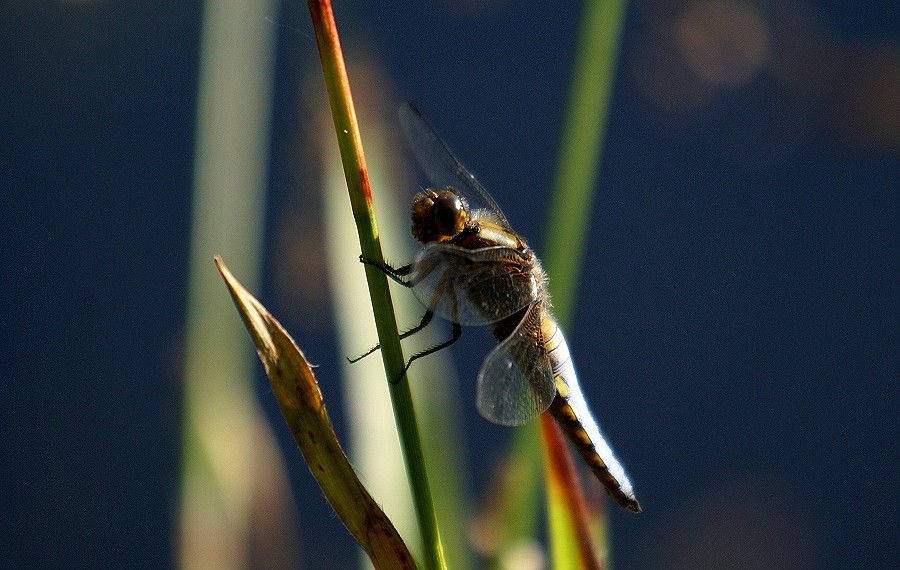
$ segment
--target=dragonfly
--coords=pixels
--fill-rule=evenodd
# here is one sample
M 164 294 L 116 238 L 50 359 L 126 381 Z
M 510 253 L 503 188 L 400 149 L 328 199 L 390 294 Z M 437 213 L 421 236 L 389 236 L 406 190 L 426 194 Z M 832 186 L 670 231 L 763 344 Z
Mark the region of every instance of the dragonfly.
M 404 375 L 412 362 L 449 346 L 461 337 L 463 326 L 488 326 L 499 343 L 486 357 L 477 376 L 476 406 L 481 416 L 493 423 L 505 426 L 523 425 L 547 410 L 553 416 L 612 499 L 629 511 L 641 512 L 630 481 L 591 412 L 581 388 L 566 340 L 551 312 L 546 277 L 539 260 L 524 238 L 513 230 L 497 203 L 463 166 L 415 106 L 407 102 L 400 108 L 400 121 L 410 147 L 432 186 L 419 192 L 411 201 L 412 234 L 423 246 L 409 265 L 397 268 L 361 259 L 381 270 L 398 283 L 410 288 L 427 310 L 419 325 L 400 335 L 404 339 L 426 327 L 435 315 L 452 323 L 452 338 L 411 357 L 403 370 Z M 362 356 L 379 349 L 378 345 Z

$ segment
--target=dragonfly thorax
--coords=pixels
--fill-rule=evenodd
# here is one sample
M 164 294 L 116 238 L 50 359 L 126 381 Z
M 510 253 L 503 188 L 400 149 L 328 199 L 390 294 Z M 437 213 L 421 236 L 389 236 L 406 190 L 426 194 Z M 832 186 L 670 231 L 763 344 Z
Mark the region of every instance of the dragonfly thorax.
M 469 207 L 467 202 L 458 192 L 451 188 L 446 188 L 437 190 L 427 189 L 418 193 L 413 199 L 411 211 L 412 219 L 412 235 L 419 241 L 423 243 L 434 242 L 445 242 L 449 241 L 463 230 L 469 216 Z

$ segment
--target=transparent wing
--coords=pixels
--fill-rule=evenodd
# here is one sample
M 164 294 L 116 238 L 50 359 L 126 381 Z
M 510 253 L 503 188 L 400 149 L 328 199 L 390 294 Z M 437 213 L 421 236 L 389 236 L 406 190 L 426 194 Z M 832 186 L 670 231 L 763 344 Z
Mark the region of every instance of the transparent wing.
M 509 337 L 499 344 L 486 358 L 478 375 L 477 384 L 477 409 L 484 418 L 493 423 L 506 426 L 521 425 L 530 421 L 548 408 L 556 395 L 556 390 L 551 363 L 540 337 L 542 308 L 541 303 L 535 303 L 525 314 L 522 320 Z
M 467 326 L 481 326 L 491 324 L 503 319 L 534 302 L 537 296 L 538 285 L 531 267 L 534 261 L 517 250 L 500 246 L 469 250 L 451 244 L 431 242 L 425 245 L 413 262 L 410 277 L 414 292 L 422 303 L 441 318 Z
M 437 134 L 418 109 L 412 103 L 406 102 L 399 109 L 400 121 L 408 142 L 423 171 L 435 188 L 452 187 L 461 193 L 469 203 L 470 208 L 490 210 L 501 224 L 509 228 L 507 220 L 497 204 L 487 192 L 465 168 Z

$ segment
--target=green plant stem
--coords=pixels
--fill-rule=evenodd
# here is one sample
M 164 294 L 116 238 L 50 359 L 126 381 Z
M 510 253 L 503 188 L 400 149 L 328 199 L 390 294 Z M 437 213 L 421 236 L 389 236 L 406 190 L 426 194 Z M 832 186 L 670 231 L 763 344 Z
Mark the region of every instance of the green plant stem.
M 589 0 L 585 6 L 570 95 L 565 118 L 558 165 L 553 187 L 543 265 L 548 273 L 555 314 L 564 329 L 570 326 L 583 257 L 597 176 L 600 166 L 622 28 L 626 4 L 625 0 Z M 583 568 L 590 555 L 578 546 L 577 536 L 583 533 L 584 518 L 576 517 L 578 507 L 569 496 L 554 492 L 551 485 L 548 489 L 549 536 L 552 543 L 553 568 Z M 604 555 L 610 551 L 605 544 L 596 549 Z M 568 554 L 582 551 L 581 561 Z M 544 446 L 553 445 L 544 433 Z
M 605 131 L 614 81 L 626 0 L 591 0 L 586 2 L 569 101 L 565 117 L 558 165 L 553 185 L 553 197 L 549 214 L 543 263 L 549 276 L 555 316 L 564 326 L 570 323 L 591 212 L 595 185 L 601 162 Z
M 327 0 L 307 0 L 314 29 L 345 176 L 347 181 L 353 215 L 358 229 L 362 255 L 367 259 L 384 263 L 375 217 L 372 197 L 361 140 L 331 3 Z M 432 500 L 429 489 L 421 443 L 408 382 L 400 377 L 404 362 L 395 315 L 386 276 L 370 266 L 366 266 L 366 276 L 371 298 L 377 332 L 386 373 L 389 379 L 401 379 L 390 383 L 391 398 L 423 544 L 425 567 L 431 569 L 445 568 L 445 561 Z

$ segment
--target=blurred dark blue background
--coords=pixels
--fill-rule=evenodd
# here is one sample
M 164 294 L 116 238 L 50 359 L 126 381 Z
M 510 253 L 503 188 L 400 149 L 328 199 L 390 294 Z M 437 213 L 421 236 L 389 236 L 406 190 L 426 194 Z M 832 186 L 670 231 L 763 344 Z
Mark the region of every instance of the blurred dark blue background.
M 631 474 L 646 513 L 613 513 L 616 568 L 722 566 L 734 552 L 746 553 L 746 568 L 893 568 L 900 564 L 897 529 L 900 458 L 898 451 L 898 237 L 900 172 L 900 23 L 894 2 L 678 2 L 642 0 L 629 7 L 592 225 L 592 237 L 570 342 L 594 408 Z M 173 1 L 148 4 L 102 2 L 3 3 L 0 15 L 0 244 L 3 333 L 0 372 L 0 566 L 163 568 L 173 564 L 171 545 L 177 490 L 180 356 L 184 316 L 200 6 Z M 449 2 L 337 3 L 337 15 L 347 53 L 364 53 L 391 79 L 390 97 L 417 100 L 460 157 L 494 195 L 514 225 L 540 248 L 580 11 L 543 2 Z M 299 84 L 322 90 L 306 7 L 299 3 L 259 17 L 279 22 L 271 181 L 273 220 L 290 193 L 294 129 L 306 119 L 297 103 Z M 356 555 L 282 432 L 301 505 L 302 558 L 310 567 L 351 562 Z M 322 325 L 304 346 L 321 365 L 339 359 L 332 332 Z M 477 488 L 500 441 L 472 451 Z M 471 378 L 488 344 L 479 342 L 461 363 L 463 378 Z M 472 416 L 472 445 L 502 433 Z M 280 262 L 270 254 L 265 290 L 272 294 L 272 270 Z M 343 539 L 336 547 L 321 542 L 332 535 Z

